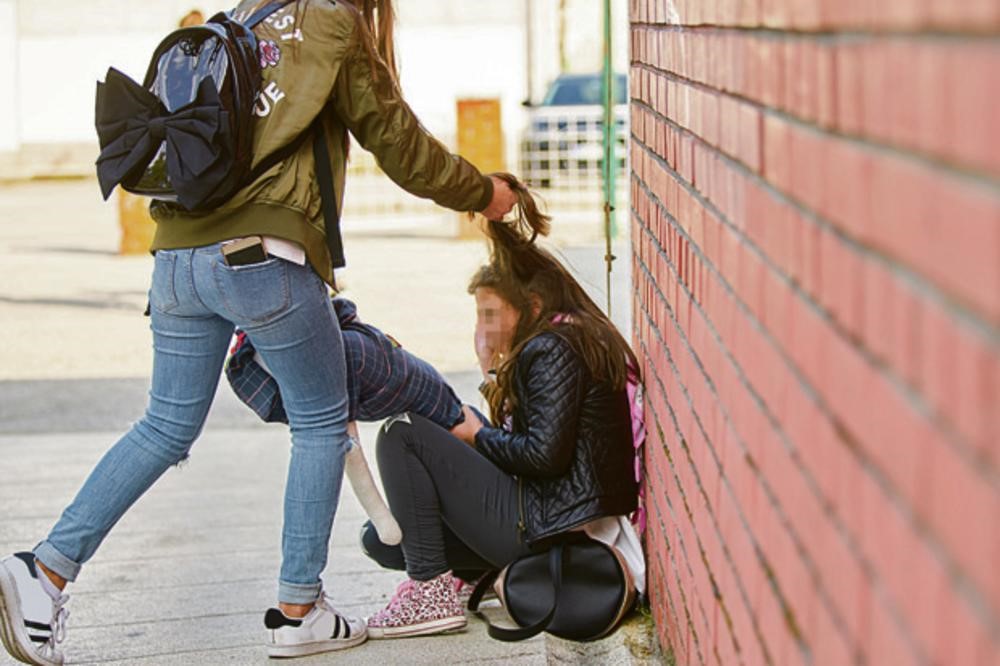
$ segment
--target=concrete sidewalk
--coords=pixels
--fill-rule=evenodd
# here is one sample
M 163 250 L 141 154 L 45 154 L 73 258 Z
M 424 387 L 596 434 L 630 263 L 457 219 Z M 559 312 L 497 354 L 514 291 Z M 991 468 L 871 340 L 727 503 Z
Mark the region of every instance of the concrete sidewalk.
M 0 384 L 0 554 L 33 546 L 48 530 L 100 456 L 142 412 L 150 363 L 149 325 L 142 315 L 151 264 L 149 256 L 117 257 L 117 223 L 112 205 L 102 203 L 92 180 L 0 186 Z M 172 470 L 124 517 L 73 587 L 66 649 L 71 663 L 241 664 L 264 661 L 262 614 L 274 599 L 280 552 L 281 500 L 289 448 L 286 428 L 259 423 L 222 384 L 203 434 L 186 465 Z M 466 280 L 486 256 L 482 243 L 454 241 L 434 234 L 377 235 L 360 220 L 347 225 L 346 295 L 357 301 L 363 318 L 384 328 L 448 375 L 464 400 L 476 400 L 477 375 L 472 345 L 474 304 L 465 291 Z M 353 664 L 545 663 L 545 642 L 541 637 L 515 645 L 490 640 L 481 622 L 473 619 L 464 634 L 392 641 L 372 641 L 357 649 L 305 661 Z M 379 570 L 359 551 L 357 535 L 365 517 L 349 488 L 342 493 L 325 581 L 341 610 L 368 615 L 384 605 L 403 575 Z M 560 239 L 561 250 L 603 304 L 603 247 L 574 245 L 569 230 Z M 627 323 L 627 250 L 620 247 L 615 299 L 620 321 Z M 374 443 L 375 424 L 361 430 L 366 449 Z M 3 655 L 0 664 L 15 663 Z
M 71 589 L 72 601 L 66 650 L 71 663 L 119 663 L 200 664 L 264 662 L 262 612 L 273 603 L 280 556 L 281 499 L 288 454 L 287 431 L 282 427 L 219 428 L 210 423 L 187 464 L 168 472 L 125 516 Z M 119 433 L 105 432 L 44 433 L 0 435 L 0 456 L 5 460 L 0 478 L 0 553 L 30 547 L 44 535 L 91 468 Z M 491 640 L 478 620 L 472 620 L 465 634 L 390 641 L 373 641 L 354 650 L 308 659 L 305 663 L 394 664 L 487 663 L 498 660 L 514 664 L 544 664 L 544 639 L 510 645 Z M 358 535 L 364 516 L 349 487 L 342 493 L 324 581 L 340 610 L 365 616 L 383 607 L 403 574 L 380 570 L 359 551 Z M 374 441 L 375 425 L 367 425 L 362 435 L 367 445 Z M 16 663 L 4 655 L 0 664 Z M 0 402 L 6 397 L 0 384 Z

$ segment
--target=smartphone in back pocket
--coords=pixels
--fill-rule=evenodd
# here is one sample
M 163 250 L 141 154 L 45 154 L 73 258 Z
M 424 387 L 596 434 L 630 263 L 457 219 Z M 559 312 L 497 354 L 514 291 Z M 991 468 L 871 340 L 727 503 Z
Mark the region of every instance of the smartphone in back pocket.
M 224 262 L 229 266 L 243 266 L 262 262 L 267 260 L 268 256 L 264 248 L 262 238 L 258 236 L 249 236 L 222 245 L 221 250 Z

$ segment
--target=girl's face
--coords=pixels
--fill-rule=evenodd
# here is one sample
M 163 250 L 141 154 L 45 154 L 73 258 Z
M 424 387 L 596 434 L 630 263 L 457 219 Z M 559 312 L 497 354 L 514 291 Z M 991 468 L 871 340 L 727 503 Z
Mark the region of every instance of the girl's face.
M 477 342 L 485 345 L 495 353 L 502 354 L 509 352 L 511 344 L 520 316 L 519 311 L 493 289 L 486 287 L 480 287 L 475 290 L 475 296 L 477 311 L 476 334 Z

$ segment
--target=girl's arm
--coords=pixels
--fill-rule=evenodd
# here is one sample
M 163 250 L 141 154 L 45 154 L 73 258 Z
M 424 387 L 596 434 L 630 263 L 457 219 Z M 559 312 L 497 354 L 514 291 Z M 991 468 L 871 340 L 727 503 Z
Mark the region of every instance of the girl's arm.
M 527 344 L 517 358 L 517 374 L 526 377 L 524 395 L 518 395 L 518 412 L 524 417 L 519 420 L 525 425 L 516 432 L 508 432 L 500 428 L 484 427 L 475 435 L 475 448 L 508 473 L 539 477 L 554 477 L 565 473 L 569 468 L 576 444 L 580 405 L 585 388 L 585 374 L 583 366 L 567 341 L 555 334 L 542 334 Z
M 384 63 L 379 58 L 372 59 L 360 42 L 361 36 L 356 30 L 352 38 L 356 41 L 348 50 L 333 89 L 331 102 L 337 114 L 364 149 L 372 153 L 385 173 L 402 188 L 417 196 L 431 199 L 440 205 L 459 211 L 484 211 L 493 199 L 494 182 L 460 156 L 453 154 L 425 129 L 403 98 L 397 83 Z
M 353 490 L 376 529 L 380 540 L 387 545 L 395 545 L 401 542 L 402 533 L 397 522 L 393 517 L 375 483 L 361 447 L 356 422 L 352 421 L 348 425 L 348 434 L 351 440 L 351 447 L 345 457 L 345 471 Z

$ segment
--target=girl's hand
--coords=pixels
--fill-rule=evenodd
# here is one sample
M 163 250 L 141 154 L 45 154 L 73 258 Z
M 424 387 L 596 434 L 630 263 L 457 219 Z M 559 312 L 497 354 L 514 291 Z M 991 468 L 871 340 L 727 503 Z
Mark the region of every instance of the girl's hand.
M 481 213 L 489 220 L 502 220 L 513 208 L 517 202 L 517 197 L 505 180 L 493 175 L 489 175 L 493 185 L 493 196 L 488 206 Z
M 483 426 L 477 415 L 467 404 L 462 404 L 462 410 L 465 417 L 464 421 L 451 429 L 452 434 L 467 444 L 474 447 L 475 441 L 475 436 Z

